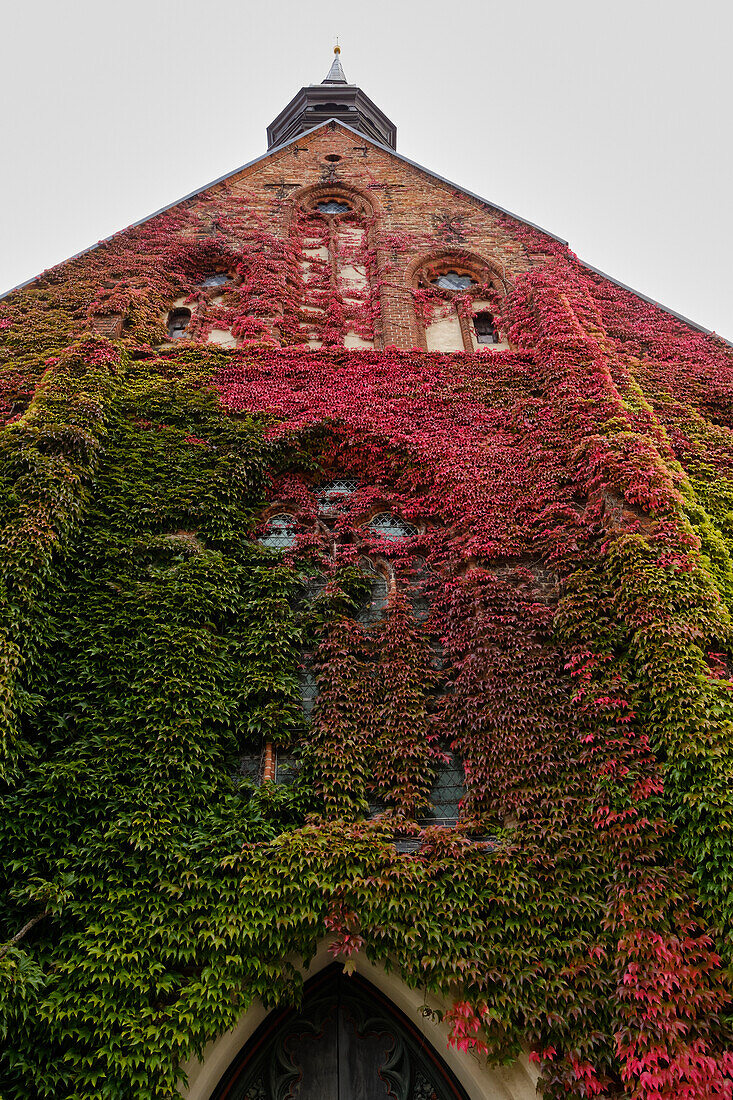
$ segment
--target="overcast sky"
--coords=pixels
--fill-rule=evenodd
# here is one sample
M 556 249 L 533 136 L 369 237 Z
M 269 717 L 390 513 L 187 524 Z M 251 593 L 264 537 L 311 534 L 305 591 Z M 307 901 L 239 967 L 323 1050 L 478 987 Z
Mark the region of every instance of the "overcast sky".
M 370 0 L 362 4 L 339 0 L 261 0 L 124 0 L 27 0 L 5 6 L 0 46 L 3 170 L 0 182 L 0 291 L 11 287 L 265 152 L 265 127 L 303 84 L 322 81 L 330 65 L 335 34 L 339 34 L 346 77 L 361 86 L 397 125 L 398 152 L 567 240 L 579 257 L 686 316 L 733 340 L 733 215 L 731 134 L 733 5 L 729 0 L 613 0 L 502 0 Z

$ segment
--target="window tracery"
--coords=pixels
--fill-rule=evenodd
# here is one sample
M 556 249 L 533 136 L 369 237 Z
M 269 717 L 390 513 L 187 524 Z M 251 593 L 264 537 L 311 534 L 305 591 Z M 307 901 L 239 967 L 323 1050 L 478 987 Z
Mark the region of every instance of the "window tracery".
M 380 538 L 392 541 L 414 538 L 419 534 L 416 527 L 392 513 L 382 512 L 374 516 L 365 526 L 365 530 Z
M 263 533 L 257 537 L 260 544 L 272 550 L 286 550 L 294 546 L 297 538 L 294 516 L 286 513 L 280 513 L 270 517 L 265 525 Z

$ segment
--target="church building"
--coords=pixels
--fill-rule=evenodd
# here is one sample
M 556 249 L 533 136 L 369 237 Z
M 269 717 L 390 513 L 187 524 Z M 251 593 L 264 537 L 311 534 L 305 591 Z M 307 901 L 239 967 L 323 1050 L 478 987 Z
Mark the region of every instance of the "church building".
M 268 127 L 265 154 L 0 298 L 0 851 L 0 1095 L 3 1100 L 608 1100 L 733 1100 L 733 623 L 733 349 L 722 339 L 583 263 L 563 240 L 397 153 L 396 125 L 344 72 L 338 47 L 326 79 L 301 89 Z

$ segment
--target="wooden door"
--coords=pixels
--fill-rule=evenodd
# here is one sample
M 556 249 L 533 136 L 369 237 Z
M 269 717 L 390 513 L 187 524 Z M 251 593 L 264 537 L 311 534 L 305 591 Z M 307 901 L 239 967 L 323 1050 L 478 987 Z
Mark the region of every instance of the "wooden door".
M 220 1084 L 212 1100 L 466 1100 L 465 1094 L 434 1052 L 402 1016 L 378 992 L 357 976 L 346 978 L 338 968 L 332 968 L 308 987 L 301 1012 L 275 1013 L 260 1030 Z

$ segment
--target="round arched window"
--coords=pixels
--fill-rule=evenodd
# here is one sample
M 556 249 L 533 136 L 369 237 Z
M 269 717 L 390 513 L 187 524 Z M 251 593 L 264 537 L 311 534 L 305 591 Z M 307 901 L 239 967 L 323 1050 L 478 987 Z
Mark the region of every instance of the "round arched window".
M 351 205 L 334 199 L 328 199 L 320 202 L 316 204 L 315 208 L 319 213 L 328 214 L 339 214 L 347 212 L 351 210 Z
M 220 287 L 228 284 L 232 282 L 231 276 L 225 273 L 213 273 L 205 276 L 199 285 L 203 288 Z
M 468 274 L 460 273 L 454 270 L 450 270 L 437 276 L 430 281 L 433 285 L 440 289 L 455 291 L 464 290 L 474 286 L 478 285 L 477 280 Z
M 376 515 L 365 525 L 365 529 L 372 535 L 392 541 L 417 537 L 418 533 L 417 529 L 411 524 L 391 513 L 384 512 Z
M 281 550 L 292 548 L 296 541 L 296 531 L 293 517 L 288 514 L 278 514 L 270 518 L 265 526 L 264 532 L 258 538 L 260 544 L 270 549 Z
M 349 496 L 357 490 L 358 484 L 357 480 L 346 478 L 340 478 L 316 490 L 319 511 L 328 515 L 341 511 Z

